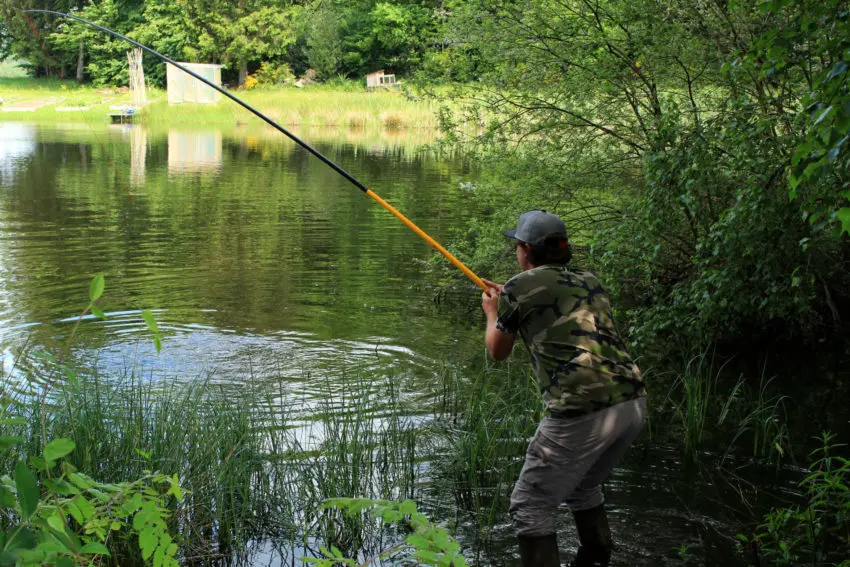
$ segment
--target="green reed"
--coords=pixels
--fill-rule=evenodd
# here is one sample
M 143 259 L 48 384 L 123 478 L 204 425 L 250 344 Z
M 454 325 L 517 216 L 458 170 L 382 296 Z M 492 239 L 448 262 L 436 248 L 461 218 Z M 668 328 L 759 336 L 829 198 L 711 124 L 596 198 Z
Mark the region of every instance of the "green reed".
M 345 378 L 340 386 L 327 383 L 312 413 L 303 411 L 304 400 L 286 400 L 282 386 L 268 380 L 235 386 L 204 380 L 176 385 L 140 379 L 135 374 L 107 380 L 96 373 L 80 373 L 69 380 L 30 378 L 30 385 L 54 381 L 53 391 L 45 400 L 45 428 L 47 439 L 63 437 L 75 440 L 77 448 L 67 459 L 75 467 L 106 483 L 141 477 L 147 469 L 178 477 L 187 494 L 173 512 L 171 531 L 181 535 L 183 560 L 188 564 L 210 564 L 251 554 L 250 543 L 261 540 L 283 541 L 317 551 L 319 544 L 334 545 L 352 554 L 377 552 L 387 534 L 379 525 L 320 507 L 328 498 L 352 496 L 371 498 L 400 499 L 412 497 L 416 478 L 416 432 L 393 388 L 377 397 L 380 385 L 359 377 Z M 43 435 L 39 421 L 41 398 L 25 388 L 12 402 L 14 413 L 26 420 L 0 433 L 21 436 L 24 440 L 10 464 L 21 455 L 40 455 Z M 134 543 L 117 538 L 110 545 L 117 565 L 143 564 Z M 300 433 L 307 426 L 315 432 L 314 446 L 307 446 Z M 359 393 L 354 400 L 336 390 Z
M 248 90 L 234 89 L 233 94 L 285 126 L 314 126 L 348 128 L 376 128 L 389 131 L 416 129 L 436 130 L 438 126 L 437 113 L 440 104 L 431 100 L 419 100 L 403 93 L 384 90 L 367 90 L 364 84 L 349 85 L 311 85 L 301 89 L 293 87 L 260 87 Z M 117 89 L 101 89 L 53 79 L 0 78 L 0 97 L 5 105 L 38 100 L 46 105 L 31 112 L 3 113 L 2 119 L 41 122 L 107 122 L 109 113 L 119 112 L 111 107 L 130 105 L 130 94 Z M 132 120 L 152 125 L 245 124 L 259 123 L 258 119 L 245 109 L 222 96 L 220 102 L 170 105 L 165 90 L 150 87 L 147 94 L 148 102 Z
M 486 545 L 493 527 L 504 519 L 512 486 L 521 468 L 527 443 L 541 418 L 543 410 L 537 384 L 523 360 L 497 364 L 485 358 L 482 367 L 466 368 L 464 373 L 445 371 L 437 397 L 438 401 L 436 420 L 433 429 L 435 450 L 445 456 L 434 465 L 441 486 L 451 487 L 454 505 L 470 513 L 470 521 L 475 524 L 474 536 L 479 543 Z
M 351 517 L 336 509 L 320 509 L 318 504 L 329 498 L 350 497 L 355 496 L 373 499 L 401 499 L 412 497 L 416 478 L 416 430 L 398 398 L 396 389 L 386 388 L 380 394 L 380 404 L 374 383 L 361 377 L 344 378 L 342 388 L 336 391 L 328 384 L 328 394 L 318 401 L 313 428 L 318 430 L 320 442 L 289 457 L 293 470 L 291 498 L 300 505 L 301 535 L 317 537 L 326 545 L 334 545 L 349 556 L 377 553 L 382 545 L 384 533 L 378 522 L 370 522 L 360 516 Z M 359 399 L 351 401 L 349 392 L 357 392 Z
M 68 458 L 75 467 L 105 483 L 141 477 L 147 469 L 177 476 L 189 493 L 173 511 L 171 531 L 180 535 L 182 560 L 189 565 L 251 560 L 254 542 L 270 541 L 289 552 L 293 561 L 308 553 L 318 554 L 319 546 L 336 546 L 348 557 L 370 558 L 397 542 L 400 535 L 371 518 L 321 506 L 330 498 L 423 499 L 431 514 L 445 518 L 460 514 L 468 546 L 485 553 L 496 525 L 504 524 L 510 492 L 521 466 L 526 445 L 542 415 L 539 391 L 522 355 L 512 362 L 494 363 L 483 357 L 472 363 L 448 365 L 434 373 L 434 390 L 426 395 L 427 402 L 406 400 L 394 377 L 380 380 L 355 373 L 322 382 L 313 379 L 314 392 L 293 397 L 282 380 L 267 378 L 237 385 L 219 384 L 207 379 L 173 385 L 132 374 L 107 379 L 95 372 L 80 372 L 73 377 L 45 375 L 36 367 L 29 368 L 30 380 L 16 389 L 3 384 L 0 397 L 13 398 L 13 411 L 25 421 L 4 427 L 0 434 L 23 437 L 22 453 L 36 456 L 42 451 L 41 385 L 52 382 L 51 394 L 45 398 L 44 427 L 46 438 L 73 438 L 77 448 Z M 740 377 L 731 389 L 723 389 L 724 378 L 707 360 L 695 358 L 677 378 L 667 397 L 688 452 L 697 459 L 722 442 L 731 448 L 744 448 L 758 456 L 774 456 L 785 447 L 784 399 L 770 394 L 770 381 L 763 378 L 754 391 Z M 117 539 L 110 544 L 117 565 L 142 564 L 133 542 Z M 20 455 L 12 455 L 0 465 L 4 469 Z
M 731 379 L 723 374 L 729 361 L 718 365 L 705 351 L 689 360 L 682 371 L 676 376 L 667 394 L 667 403 L 672 409 L 672 415 L 681 432 L 681 440 L 685 454 L 693 461 L 701 460 L 706 451 L 721 446 L 726 447 L 719 461 L 720 466 L 736 451 L 747 451 L 750 456 L 775 461 L 785 456 L 789 448 L 789 433 L 786 425 L 785 396 L 770 393 L 771 379 L 762 374 L 754 388 L 742 374 Z

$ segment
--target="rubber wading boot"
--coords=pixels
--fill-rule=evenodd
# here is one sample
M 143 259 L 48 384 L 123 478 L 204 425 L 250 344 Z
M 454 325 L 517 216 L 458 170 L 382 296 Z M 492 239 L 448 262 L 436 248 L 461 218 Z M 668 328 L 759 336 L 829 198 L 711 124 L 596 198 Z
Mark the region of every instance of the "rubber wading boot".
M 555 533 L 544 536 L 517 536 L 521 560 L 523 567 L 561 567 L 557 542 L 557 537 Z
M 591 509 L 579 511 L 573 513 L 578 534 L 580 545 L 575 558 L 570 567 L 609 567 L 612 548 L 612 538 L 604 507 L 601 505 Z

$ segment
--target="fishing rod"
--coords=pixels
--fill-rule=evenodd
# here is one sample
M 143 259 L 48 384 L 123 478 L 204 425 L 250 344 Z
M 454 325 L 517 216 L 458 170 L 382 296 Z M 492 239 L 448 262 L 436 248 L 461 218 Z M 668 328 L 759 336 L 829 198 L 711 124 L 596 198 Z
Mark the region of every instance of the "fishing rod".
M 31 9 L 23 12 L 28 13 L 45 13 L 75 20 L 81 22 L 127 42 L 157 57 L 165 62 L 174 66 L 219 92 L 240 105 L 291 139 L 318 158 L 383 207 L 440 253 L 477 285 L 486 292 L 488 286 L 478 276 L 435 240 L 421 229 L 404 215 L 341 167 L 314 148 L 290 132 L 282 126 L 239 98 L 198 74 L 186 68 L 164 55 L 140 43 L 112 30 L 71 14 L 48 10 Z

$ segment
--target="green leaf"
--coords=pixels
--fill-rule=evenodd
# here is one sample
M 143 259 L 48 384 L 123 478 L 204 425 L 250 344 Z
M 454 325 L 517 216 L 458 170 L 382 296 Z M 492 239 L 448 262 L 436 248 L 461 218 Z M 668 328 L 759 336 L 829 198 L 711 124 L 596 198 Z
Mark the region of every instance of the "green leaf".
M 175 496 L 177 500 L 182 500 L 183 496 L 183 493 L 180 486 L 178 477 L 176 472 L 169 479 L 170 487 L 167 493 Z
M 60 438 L 52 441 L 44 448 L 44 459 L 52 461 L 61 458 L 72 452 L 76 446 L 75 442 L 66 438 Z
M 77 505 L 74 501 L 70 501 L 65 504 L 66 509 L 71 516 L 77 523 L 82 524 L 84 521 L 82 513 Z
M 153 529 L 148 528 L 141 531 L 139 535 L 139 544 L 142 554 L 143 559 L 146 560 L 150 558 L 157 546 L 158 540 Z
M 17 500 L 14 494 L 4 486 L 0 483 L 0 507 L 13 508 L 15 507 Z M 4 533 L 0 530 L 0 537 Z M 2 548 L 1 544 L 0 548 Z
M 32 456 L 29 460 L 32 465 L 38 470 L 43 471 L 47 470 L 52 465 L 46 462 L 43 458 L 36 456 Z
M 81 490 L 85 490 L 89 488 L 94 485 L 86 476 L 76 472 L 72 472 L 68 474 L 68 479 L 76 486 Z
M 150 310 L 143 310 L 141 313 L 142 316 L 147 325 L 148 329 L 154 334 L 154 344 L 158 354 L 161 350 L 161 339 L 157 323 L 153 315 Z
M 164 550 L 162 547 L 158 547 L 155 552 L 153 562 L 155 567 L 160 567 L 163 565 L 165 557 L 164 554 Z
M 109 502 L 111 498 L 109 495 L 95 488 L 91 488 L 87 491 L 101 501 L 104 502 Z
M 56 567 L 75 567 L 77 564 L 72 558 L 64 556 L 56 557 Z
M 91 313 L 97 317 L 104 319 L 107 318 L 105 314 L 101 309 L 94 305 L 92 305 L 90 309 Z
M 62 519 L 57 511 L 52 514 L 47 520 L 48 525 L 54 529 L 60 532 L 64 532 L 65 527 Z
M 94 506 L 90 503 L 88 499 L 81 495 L 74 498 L 74 501 L 77 505 L 84 519 L 87 520 L 91 518 L 94 514 L 96 510 Z
M 35 547 L 37 541 L 34 533 L 29 528 L 22 528 L 9 538 L 4 548 L 8 550 L 23 549 L 29 549 Z
M 25 519 L 31 517 L 38 505 L 40 495 L 37 483 L 35 477 L 23 461 L 17 461 L 15 469 L 15 480 L 19 503 L 23 515 Z
M 99 272 L 101 273 L 96 274 L 91 281 L 89 291 L 91 303 L 97 301 L 102 295 L 105 288 L 105 283 L 104 272 Z
M 426 549 L 430 546 L 430 541 L 421 534 L 410 534 L 406 539 L 407 543 L 417 549 Z
M 31 565 L 41 565 L 45 563 L 46 558 L 46 554 L 43 550 L 37 549 L 20 549 L 17 553 L 19 557 L 19 564 L 28 566 Z
M 75 495 L 81 492 L 71 484 L 60 478 L 45 478 L 43 481 L 44 485 L 53 493 L 61 495 Z
M 103 555 L 110 556 L 109 550 L 102 543 L 96 542 L 90 542 L 84 546 L 79 550 L 81 554 L 99 554 Z
M 401 514 L 408 515 L 416 514 L 417 511 L 415 502 L 409 499 L 404 501 L 399 505 L 398 510 Z
M 10 447 L 23 442 L 24 440 L 22 437 L 16 436 L 11 437 L 7 436 L 2 436 L 0 439 L 0 451 L 8 449 Z
M 424 549 L 419 549 L 416 553 L 416 557 L 421 560 L 432 565 L 438 562 L 438 557 L 436 552 Z
M 841 234 L 847 233 L 850 234 L 850 207 L 846 207 L 839 210 L 836 214 L 841 223 Z
M 142 310 L 141 314 L 149 329 L 154 333 L 158 333 L 158 326 L 156 321 L 153 315 L 150 310 Z

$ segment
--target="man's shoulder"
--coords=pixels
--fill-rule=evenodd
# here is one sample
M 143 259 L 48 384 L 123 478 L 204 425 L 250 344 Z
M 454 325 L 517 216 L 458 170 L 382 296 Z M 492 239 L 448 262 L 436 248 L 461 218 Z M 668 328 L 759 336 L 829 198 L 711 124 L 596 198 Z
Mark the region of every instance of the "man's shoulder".
M 587 270 L 579 269 L 568 269 L 564 271 L 565 279 L 576 281 L 587 282 L 593 282 L 594 284 L 598 284 L 599 280 L 593 273 Z
M 518 273 L 506 282 L 505 287 L 515 287 L 521 285 L 546 281 L 559 280 L 586 281 L 598 281 L 597 277 L 591 272 L 587 270 L 556 265 L 547 265 L 537 267 Z
M 526 289 L 530 287 L 539 286 L 546 278 L 545 270 L 550 267 L 538 267 L 518 273 L 507 281 L 504 286 L 504 290 L 508 293 Z

